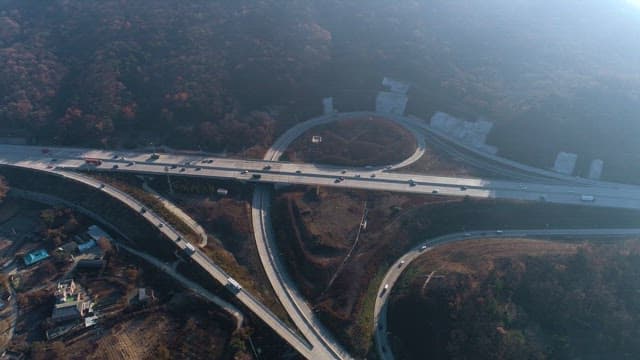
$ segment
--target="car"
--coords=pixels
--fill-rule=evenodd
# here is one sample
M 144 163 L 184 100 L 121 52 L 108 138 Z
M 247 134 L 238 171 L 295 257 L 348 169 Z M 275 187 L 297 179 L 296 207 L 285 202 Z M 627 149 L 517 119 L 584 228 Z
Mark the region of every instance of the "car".
M 118 169 L 119 167 L 119 165 L 117 164 L 115 164 L 111 167 L 114 169 Z
M 98 187 L 101 189 L 103 189 L 105 186 L 105 184 L 101 183 L 100 183 Z
M 409 181 L 409 185 L 412 186 L 416 186 L 416 183 L 414 179 L 410 179 Z
M 495 230 L 496 234 L 501 235 L 499 234 L 503 234 L 503 230 L 496 230 L 496 232 Z
M 420 247 L 421 252 L 422 251 L 426 250 L 427 246 L 425 245 L 424 245 Z
M 53 158 L 49 161 L 53 162 L 57 162 L 59 160 L 55 158 Z
M 261 175 L 259 174 L 252 174 L 252 179 L 260 179 L 261 177 Z
M 243 170 L 242 169 L 241 174 L 247 174 L 248 172 L 248 170 Z
M 466 237 L 470 237 L 471 235 L 471 233 L 467 232 L 465 232 L 464 235 Z
M 116 159 L 118 159 L 119 156 L 117 155 L 115 155 L 111 158 Z
M 174 164 L 173 166 L 172 164 L 170 168 L 172 169 L 176 169 L 177 167 L 178 166 Z
M 376 176 L 376 174 L 374 173 L 370 175 L 371 178 L 375 178 Z
M 146 213 L 147 209 L 146 211 L 146 208 L 142 207 L 140 210 L 141 215 L 142 214 Z
M 184 172 L 186 169 L 183 167 L 181 167 L 179 171 L 182 172 Z
M 135 162 L 134 161 L 130 161 L 127 165 L 127 166 L 131 166 L 135 165 Z
M 439 192 L 439 190 L 438 189 L 434 189 L 430 192 L 433 194 L 438 194 Z
M 341 182 L 339 178 L 336 178 L 334 181 L 334 183 L 340 183 Z
M 263 167 L 263 170 L 270 170 L 272 168 L 271 165 L 267 165 Z
M 191 165 L 191 161 L 187 161 L 183 164 L 186 165 Z
M 398 268 L 402 267 L 405 263 L 404 259 L 403 261 L 402 259 L 398 265 Z
M 362 176 L 360 174 L 356 174 L 355 176 L 356 178 L 360 178 Z
M 303 172 L 300 170 L 296 170 L 295 172 L 296 174 L 300 174 Z
M 49 165 L 46 166 L 47 169 L 49 169 L 53 168 L 53 166 L 49 164 Z
M 467 189 L 467 187 L 465 186 L 461 186 L 460 189 L 462 191 L 466 191 Z
M 346 179 L 342 176 L 341 175 L 338 179 L 341 181 L 344 181 Z
M 342 170 L 341 173 L 342 174 L 346 174 L 347 171 L 346 170 Z
M 162 223 L 158 223 L 158 227 L 161 228 L 165 225 Z
M 201 167 L 197 167 L 196 166 L 195 171 L 200 171 L 201 169 Z

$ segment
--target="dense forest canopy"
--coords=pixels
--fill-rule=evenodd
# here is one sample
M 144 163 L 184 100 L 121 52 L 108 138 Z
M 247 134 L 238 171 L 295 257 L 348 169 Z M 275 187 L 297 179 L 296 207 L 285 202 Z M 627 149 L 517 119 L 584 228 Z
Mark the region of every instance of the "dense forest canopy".
M 635 120 L 640 103 L 640 50 L 633 41 L 640 35 L 640 10 L 625 0 L 608 1 L 490 0 L 478 5 L 477 1 L 301 0 L 286 2 L 272 0 L 204 1 L 52 0 L 44 1 L 0 0 L 0 131 L 7 134 L 20 129 L 43 142 L 111 146 L 133 146 L 162 143 L 170 146 L 237 151 L 271 143 L 275 134 L 298 120 L 320 113 L 320 97 L 334 95 L 341 110 L 370 108 L 382 76 L 389 75 L 413 82 L 409 111 L 425 118 L 438 109 L 469 117 L 484 115 L 497 121 L 496 141 L 508 151 L 530 151 L 531 147 L 543 147 L 542 158 L 555 151 L 554 145 L 563 144 L 575 151 L 611 147 L 610 135 L 619 138 L 615 146 L 625 153 L 636 153 L 640 127 Z M 533 141 L 541 136 L 546 138 L 545 146 Z

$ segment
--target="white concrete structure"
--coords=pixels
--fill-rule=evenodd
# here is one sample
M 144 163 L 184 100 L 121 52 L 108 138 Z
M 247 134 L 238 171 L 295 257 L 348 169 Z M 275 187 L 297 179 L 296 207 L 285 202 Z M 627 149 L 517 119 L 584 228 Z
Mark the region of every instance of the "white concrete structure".
M 574 172 L 575 166 L 577 159 L 577 154 L 572 153 L 560 152 L 557 156 L 554 165 L 553 170 L 563 174 L 570 175 Z
M 430 126 L 435 129 L 445 133 L 450 136 L 463 143 L 473 147 L 481 151 L 491 154 L 497 153 L 497 147 L 486 144 L 486 139 L 493 127 L 493 123 L 481 118 L 474 122 L 466 121 L 442 112 L 438 112 L 431 117 Z
M 384 77 L 382 82 L 383 86 L 387 87 L 391 92 L 403 94 L 407 94 L 407 93 L 409 89 L 409 84 L 403 82 L 398 80 L 393 79 L 388 77 Z
M 326 115 L 334 113 L 333 98 L 331 97 L 327 97 L 322 100 L 323 106 L 323 114 Z
M 601 178 L 603 169 L 604 163 L 601 159 L 595 159 L 591 162 L 588 177 L 589 179 L 598 180 Z
M 405 111 L 408 98 L 405 94 L 393 92 L 386 92 L 382 91 L 377 94 L 376 100 L 376 112 L 384 114 L 388 114 L 403 115 Z

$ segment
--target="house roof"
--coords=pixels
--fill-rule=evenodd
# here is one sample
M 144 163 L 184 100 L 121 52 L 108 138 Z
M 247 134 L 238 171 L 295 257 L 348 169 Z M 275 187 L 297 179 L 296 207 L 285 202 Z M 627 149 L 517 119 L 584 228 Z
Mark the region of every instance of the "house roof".
M 26 266 L 27 265 L 28 266 L 43 260 L 49 257 L 49 254 L 43 249 L 38 249 L 25 255 L 23 259 Z
M 111 238 L 103 229 L 96 225 L 93 225 L 88 228 L 87 233 L 92 239 L 96 241 L 100 239 L 101 238 L 107 238 L 108 240 L 112 240 Z
M 78 248 L 79 252 L 84 252 L 92 248 L 96 245 L 96 241 L 92 239 L 92 240 L 89 241 L 85 243 L 79 244 L 78 243 Z

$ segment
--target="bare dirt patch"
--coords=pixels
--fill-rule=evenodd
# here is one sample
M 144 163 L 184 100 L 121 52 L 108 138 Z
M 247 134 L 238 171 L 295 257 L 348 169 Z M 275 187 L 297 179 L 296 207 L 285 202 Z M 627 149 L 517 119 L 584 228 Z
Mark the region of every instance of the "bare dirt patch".
M 293 142 L 284 155 L 288 160 L 295 162 L 307 162 L 346 166 L 384 165 L 398 163 L 413 154 L 417 146 L 415 138 L 412 134 L 401 126 L 383 118 L 377 117 L 355 118 L 331 123 L 313 128 Z M 312 143 L 312 136 L 318 136 L 322 137 L 322 142 L 316 144 Z

